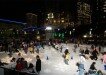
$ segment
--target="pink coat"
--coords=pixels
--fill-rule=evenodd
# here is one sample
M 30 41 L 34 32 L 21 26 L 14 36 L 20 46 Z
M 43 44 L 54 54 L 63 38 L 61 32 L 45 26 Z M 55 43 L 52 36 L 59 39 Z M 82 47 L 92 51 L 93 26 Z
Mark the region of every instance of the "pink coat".
M 106 63 L 106 54 L 104 54 L 102 60 L 103 58 L 103 63 Z

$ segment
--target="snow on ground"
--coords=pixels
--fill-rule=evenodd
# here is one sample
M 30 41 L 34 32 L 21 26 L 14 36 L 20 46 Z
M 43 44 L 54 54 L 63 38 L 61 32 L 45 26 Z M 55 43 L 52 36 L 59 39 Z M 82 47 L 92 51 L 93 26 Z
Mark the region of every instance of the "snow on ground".
M 78 69 L 76 65 L 77 62 L 81 60 L 80 59 L 78 52 L 79 54 L 79 48 L 77 48 L 77 52 L 75 53 L 73 53 L 72 52 L 73 48 L 73 44 L 66 44 L 68 45 L 63 44 L 64 46 L 63 51 L 64 53 L 64 51 L 67 47 L 69 49 L 70 55 L 69 65 L 66 65 L 64 62 L 64 60 L 62 56 L 63 53 L 59 53 L 61 52 L 59 51 L 58 51 L 52 47 L 45 46 L 45 47 L 44 51 L 43 49 L 41 49 L 39 54 L 35 53 L 33 54 L 32 55 L 29 51 L 28 54 L 25 54 L 24 51 L 20 50 L 20 51 L 22 55 L 23 58 L 24 56 L 25 60 L 26 60 L 30 63 L 33 63 L 35 66 L 36 60 L 36 55 L 40 55 L 42 63 L 42 69 L 40 75 L 78 75 L 77 69 L 78 71 Z M 106 71 L 105 71 L 103 66 L 104 64 L 100 61 L 101 55 L 100 55 L 99 59 L 97 61 L 93 60 L 86 60 L 85 64 L 84 62 L 85 68 L 85 69 L 87 72 L 89 68 L 91 64 L 91 63 L 95 61 L 96 63 L 96 68 L 99 70 L 103 70 L 101 71 L 105 74 L 103 75 L 106 75 Z M 0 57 L 2 61 L 10 63 L 11 62 L 9 62 L 11 58 L 9 58 L 5 53 L 4 56 L 0 52 Z M 15 53 L 14 52 L 13 57 L 17 57 L 17 53 Z M 73 55 L 74 55 L 73 60 L 71 58 L 72 53 Z M 81 45 L 85 48 L 86 48 L 87 45 Z M 47 55 L 49 59 L 47 61 L 46 59 Z M 91 46 L 87 47 L 90 48 L 90 47 Z

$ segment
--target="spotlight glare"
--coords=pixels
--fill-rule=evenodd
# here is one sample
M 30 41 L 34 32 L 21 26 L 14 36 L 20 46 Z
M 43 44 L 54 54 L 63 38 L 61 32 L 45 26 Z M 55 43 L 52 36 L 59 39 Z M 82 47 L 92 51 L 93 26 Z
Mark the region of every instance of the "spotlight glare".
M 82 36 L 85 38 L 88 36 L 86 35 Z
M 46 30 L 52 30 L 52 27 L 46 27 Z

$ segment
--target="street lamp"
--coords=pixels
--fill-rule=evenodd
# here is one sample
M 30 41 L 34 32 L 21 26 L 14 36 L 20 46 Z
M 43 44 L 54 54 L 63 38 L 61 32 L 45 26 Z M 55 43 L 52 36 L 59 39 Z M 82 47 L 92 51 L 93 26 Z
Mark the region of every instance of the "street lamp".
M 52 39 L 53 37 L 52 33 L 53 35 L 53 28 L 51 26 L 47 26 L 45 30 L 46 30 L 46 40 Z
M 70 32 L 70 36 L 72 34 L 71 30 Z
M 75 29 L 72 30 L 75 31 Z
M 85 38 L 88 36 L 86 35 L 82 36 Z
M 45 30 L 52 30 L 52 27 L 48 26 L 48 28 L 47 26 Z

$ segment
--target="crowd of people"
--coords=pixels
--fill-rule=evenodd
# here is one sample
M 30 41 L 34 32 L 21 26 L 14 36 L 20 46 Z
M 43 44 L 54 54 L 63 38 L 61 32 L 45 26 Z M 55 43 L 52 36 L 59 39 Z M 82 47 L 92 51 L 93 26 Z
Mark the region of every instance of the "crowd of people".
M 73 58 L 74 60 L 74 56 L 73 53 L 70 53 L 68 48 L 67 47 L 64 51 L 63 48 L 65 47 L 61 44 L 59 43 L 55 43 L 47 42 L 49 43 L 41 42 L 32 41 L 28 42 L 23 42 L 23 41 L 19 43 L 18 44 L 14 42 L 13 42 L 6 44 L 5 45 L 1 43 L 0 46 L 0 51 L 5 50 L 5 52 L 9 52 L 9 56 L 12 57 L 12 53 L 15 52 L 19 52 L 20 49 L 25 51 L 24 52 L 26 55 L 29 51 L 32 54 L 36 52 L 36 53 L 40 54 L 39 53 L 40 48 L 44 49 L 44 45 L 47 45 L 53 47 L 61 53 L 63 53 L 62 57 L 64 58 L 64 61 L 66 65 L 69 65 L 70 55 L 72 60 Z M 77 63 L 75 64 L 79 67 L 78 68 L 79 75 L 85 75 L 85 72 L 84 64 L 83 62 L 89 59 L 97 61 L 95 60 L 98 60 L 98 57 L 101 53 L 102 55 L 101 61 L 104 63 L 104 68 L 106 71 L 106 52 L 103 52 L 102 54 L 100 45 L 99 47 L 97 47 L 93 45 L 91 45 L 91 48 L 85 47 L 87 48 L 83 48 L 82 46 L 75 44 L 74 43 L 73 50 L 72 52 L 76 53 L 77 51 L 78 53 L 77 48 L 80 48 L 79 52 L 79 56 L 81 60 Z M 12 62 L 16 63 L 16 67 L 15 65 L 14 69 L 19 71 L 26 70 L 31 73 L 34 73 L 39 74 L 41 70 L 41 61 L 39 55 L 36 56 L 36 63 L 35 67 L 32 63 L 28 63 L 21 55 L 21 53 L 19 53 L 18 56 L 18 58 L 14 58 L 14 56 L 11 61 Z M 96 62 L 93 62 L 90 67 L 88 72 L 86 74 L 94 74 L 95 72 L 95 75 L 103 75 L 101 70 L 98 70 L 98 72 L 95 66 Z M 47 55 L 47 59 L 49 58 Z
M 41 70 L 41 60 L 39 55 L 36 56 L 36 64 L 35 65 L 32 63 L 28 63 L 25 59 L 25 58 L 21 56 L 21 52 L 20 54 L 19 52 L 17 58 L 13 57 L 12 58 L 10 61 L 10 64 L 6 63 L 4 63 L 0 61 L 0 66 L 9 65 L 10 65 L 9 69 L 15 70 L 19 72 L 24 72 L 34 75 L 39 75 Z
M 91 64 L 88 72 L 85 72 L 84 63 L 85 61 L 89 59 L 97 61 L 95 60 L 98 60 L 98 56 L 101 54 L 102 54 L 102 58 L 101 59 L 104 65 L 104 70 L 106 70 L 106 52 L 104 52 L 102 53 L 100 49 L 102 48 L 98 47 L 98 49 L 96 46 L 92 45 L 91 46 L 90 50 L 86 47 L 85 51 L 83 47 L 80 47 L 79 53 L 80 59 L 80 60 L 77 64 L 79 70 L 77 71 L 79 71 L 79 75 L 103 75 L 102 71 L 101 70 L 97 70 L 95 66 L 96 62 L 94 62 Z M 69 60 L 69 55 L 70 57 L 69 52 L 67 48 L 64 52 L 65 57 L 64 55 L 65 61 L 66 65 L 67 64 Z M 75 43 L 74 47 L 73 52 L 76 52 L 77 48 L 77 46 Z M 67 61 L 66 62 L 66 60 L 67 60 Z
M 19 72 L 24 71 L 30 73 L 39 74 L 41 70 L 41 60 L 39 55 L 39 51 L 40 48 L 44 48 L 44 42 L 30 41 L 31 42 L 21 41 L 16 41 L 18 42 L 11 41 L 13 42 L 3 43 L 5 42 L 0 42 L 0 51 L 5 51 L 9 56 L 9 57 L 13 58 L 10 60 L 11 65 L 12 64 L 10 69 L 15 69 L 17 71 L 21 71 Z M 23 50 L 26 55 L 29 51 L 31 54 L 34 54 L 35 52 L 38 53 L 38 55 L 36 55 L 36 65 L 32 64 L 34 63 L 29 63 L 25 60 L 24 56 L 23 58 L 20 52 L 20 50 Z M 3 61 L 3 64 L 0 60 L 0 66 L 7 65 L 8 65 L 8 63 L 6 64 L 5 65 Z M 14 52 L 15 53 L 18 53 L 17 57 L 13 57 Z
M 39 48 L 43 48 L 44 50 L 44 46 L 46 42 L 34 41 L 28 41 L 30 42 L 22 41 L 18 41 L 14 40 L 16 41 L 6 42 L 0 42 L 0 51 L 10 52 L 9 53 L 10 57 L 12 57 L 12 54 L 16 52 L 20 52 L 18 51 L 22 49 L 22 51 L 23 49 L 26 55 L 28 53 L 26 52 L 34 53 L 36 51 L 38 54 L 39 52 Z M 35 49 L 36 49 L 36 50 L 35 51 Z
M 36 65 L 35 66 L 31 63 L 27 64 L 29 63 L 23 58 L 18 58 L 16 61 L 15 58 L 11 59 L 13 60 L 11 61 L 16 63 L 16 66 L 13 68 L 16 69 L 18 71 L 24 71 L 25 70 L 27 72 L 32 73 L 39 74 L 41 70 L 41 61 L 39 55 L 37 55 L 36 58 Z M 20 54 L 19 53 L 19 55 L 20 55 Z M 28 67 L 28 65 L 29 65 L 29 66 Z
M 80 61 L 76 64 L 78 67 L 78 69 L 79 75 L 103 75 L 102 71 L 101 70 L 97 70 L 95 66 L 97 60 L 100 60 L 97 58 L 101 55 L 102 55 L 101 60 L 101 61 L 104 65 L 104 70 L 106 70 L 106 52 L 102 52 L 101 49 L 101 47 L 99 46 L 91 45 L 91 46 L 89 49 L 88 47 L 84 48 L 83 47 L 76 44 L 74 44 L 73 51 L 70 52 L 72 53 L 69 52 L 68 48 L 65 49 L 63 55 L 62 56 L 64 59 L 64 63 L 67 65 L 69 65 L 68 61 L 71 59 L 69 58 L 73 59 L 74 57 L 73 52 L 76 53 L 77 51 L 78 53 L 77 48 L 80 48 L 79 53 Z M 89 59 L 92 60 L 96 61 L 91 63 L 93 64 L 91 64 L 88 72 L 85 71 L 84 64 L 85 61 Z M 62 52 L 64 47 L 63 45 L 58 46 L 56 45 L 52 47 L 55 47 L 56 50 L 59 50 L 59 52 Z

